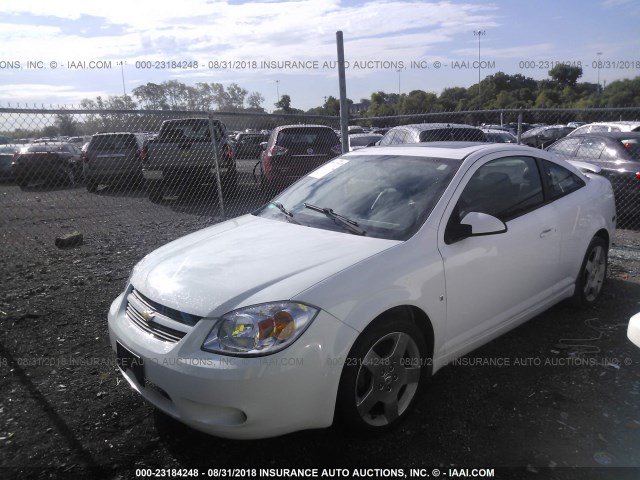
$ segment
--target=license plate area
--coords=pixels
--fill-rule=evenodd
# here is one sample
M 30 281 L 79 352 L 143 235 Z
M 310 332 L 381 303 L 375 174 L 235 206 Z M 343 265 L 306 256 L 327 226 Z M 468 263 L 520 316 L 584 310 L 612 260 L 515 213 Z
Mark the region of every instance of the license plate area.
M 117 359 L 116 357 L 117 365 L 124 371 L 131 371 L 138 383 L 143 387 L 145 386 L 144 361 L 141 357 L 135 354 L 118 342 L 116 342 L 116 351 Z
M 143 170 L 143 177 L 148 180 L 162 180 L 163 178 L 163 172 L 160 170 Z

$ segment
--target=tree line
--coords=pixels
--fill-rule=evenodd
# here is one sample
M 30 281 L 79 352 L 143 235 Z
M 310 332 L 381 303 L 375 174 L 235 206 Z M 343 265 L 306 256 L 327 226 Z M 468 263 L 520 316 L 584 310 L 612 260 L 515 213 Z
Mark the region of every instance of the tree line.
M 482 81 L 467 88 L 461 87 L 447 87 L 439 94 L 422 90 L 414 90 L 404 94 L 377 91 L 357 103 L 347 100 L 352 118 L 358 118 L 361 124 L 385 126 L 418 121 L 410 115 L 447 112 L 465 112 L 477 110 L 491 110 L 525 108 L 570 108 L 587 109 L 601 107 L 640 107 L 640 77 L 614 81 L 605 86 L 579 80 L 583 73 L 582 68 L 559 63 L 548 72 L 548 79 L 536 80 L 520 74 L 511 75 L 501 72 L 486 76 Z M 89 114 L 79 123 L 70 115 L 57 115 L 55 123 L 38 131 L 18 129 L 10 133 L 16 138 L 22 136 L 44 136 L 86 134 L 123 128 L 154 130 L 158 125 L 146 125 L 141 129 L 142 119 L 137 115 L 109 112 L 113 110 L 156 110 L 169 112 L 173 110 L 266 113 L 263 96 L 258 92 L 249 92 L 234 82 L 225 87 L 219 83 L 197 83 L 191 86 L 175 80 L 158 83 L 150 83 L 132 89 L 132 95 L 112 96 L 106 98 L 84 99 L 80 102 L 81 108 L 106 112 Z M 292 98 L 284 93 L 274 105 L 273 113 L 339 116 L 340 102 L 335 96 L 327 96 L 323 104 L 304 111 L 294 107 Z M 238 123 L 231 128 L 273 128 L 276 120 L 263 118 L 256 123 L 256 119 L 236 120 L 230 123 Z M 568 113 L 557 117 L 554 121 L 581 120 L 589 121 L 604 120 L 604 118 L 591 118 L 588 113 L 577 115 Z M 441 121 L 457 121 L 467 123 L 482 123 L 481 116 L 470 114 L 461 119 L 453 116 Z M 384 118 L 403 115 L 409 117 L 401 119 Z M 531 118 L 525 121 L 549 121 Z
M 512 75 L 501 72 L 486 76 L 481 82 L 467 87 L 448 87 L 438 94 L 421 90 L 414 90 L 405 94 L 378 91 L 363 99 L 357 104 L 359 116 L 373 117 L 421 113 L 489 109 L 538 108 L 580 108 L 640 106 L 640 77 L 612 82 L 604 87 L 595 83 L 577 81 L 584 75 L 582 68 L 559 63 L 548 72 L 549 79 L 538 80 L 519 74 Z M 134 88 L 132 94 L 135 100 L 128 96 L 114 96 L 104 100 L 99 97 L 95 100 L 85 99 L 80 103 L 83 108 L 173 110 L 215 110 L 229 112 L 267 112 L 263 106 L 265 99 L 259 92 L 249 92 L 235 83 L 225 86 L 219 83 L 200 83 L 190 86 L 175 80 L 158 83 L 150 83 Z M 274 113 L 301 113 L 321 115 L 339 115 L 339 100 L 333 96 L 326 97 L 323 104 L 305 111 L 293 107 L 293 99 L 287 94 L 283 94 L 275 105 Z M 353 101 L 348 98 L 348 105 L 354 105 Z

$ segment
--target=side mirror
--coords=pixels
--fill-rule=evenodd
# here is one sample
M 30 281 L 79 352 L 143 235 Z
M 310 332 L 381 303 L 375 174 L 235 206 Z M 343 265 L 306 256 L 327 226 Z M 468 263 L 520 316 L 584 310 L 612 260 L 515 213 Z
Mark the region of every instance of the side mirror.
M 504 233 L 508 230 L 506 224 L 501 220 L 491 215 L 478 212 L 468 212 L 461 221 L 461 226 L 466 226 L 470 227 L 470 235 L 468 236 L 480 236 Z
M 262 149 L 262 150 L 266 150 L 267 144 L 269 142 L 261 142 L 260 145 Z

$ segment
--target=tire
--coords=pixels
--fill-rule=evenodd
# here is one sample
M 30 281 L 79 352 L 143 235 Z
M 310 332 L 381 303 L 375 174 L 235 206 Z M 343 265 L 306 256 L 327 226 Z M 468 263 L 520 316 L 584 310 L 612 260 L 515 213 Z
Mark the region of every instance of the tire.
M 153 186 L 148 186 L 148 194 L 149 200 L 153 203 L 159 203 L 163 200 L 164 196 L 164 186 L 162 185 L 157 185 Z
M 66 185 L 71 187 L 75 186 L 76 182 L 76 177 L 75 173 L 72 168 L 67 168 L 64 173 L 65 177 L 65 181 Z
M 17 177 L 15 181 L 18 186 L 22 189 L 28 187 L 29 183 L 30 183 L 28 178 L 21 177 Z
M 404 420 L 412 409 L 419 392 L 427 377 L 427 368 L 428 348 L 420 331 L 414 323 L 402 317 L 385 316 L 376 321 L 364 331 L 356 341 L 349 354 L 348 360 L 344 365 L 340 381 L 336 406 L 336 420 L 349 432 L 360 434 L 382 433 L 394 428 Z
M 606 278 L 606 274 L 608 259 L 606 242 L 600 237 L 595 236 L 591 241 L 588 247 L 577 278 L 573 297 L 571 298 L 571 302 L 575 307 L 582 308 L 590 307 L 596 304 L 601 295 Z
M 86 181 L 86 188 L 89 193 L 94 193 L 97 191 L 99 183 L 96 180 L 91 178 L 87 178 Z

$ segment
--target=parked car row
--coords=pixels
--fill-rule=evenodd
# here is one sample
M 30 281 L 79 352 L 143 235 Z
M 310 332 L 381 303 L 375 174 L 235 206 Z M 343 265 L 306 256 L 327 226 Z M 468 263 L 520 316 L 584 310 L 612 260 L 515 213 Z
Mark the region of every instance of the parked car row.
M 144 186 L 151 201 L 160 203 L 168 192 L 182 196 L 192 185 L 211 188 L 211 194 L 216 194 L 219 181 L 225 195 L 233 194 L 237 189 L 238 175 L 236 161 L 240 159 L 258 159 L 259 182 L 268 194 L 273 195 L 321 165 L 342 153 L 341 141 L 333 129 L 322 125 L 287 125 L 278 127 L 270 132 L 240 132 L 233 139 L 222 122 L 205 118 L 165 120 L 157 134 L 115 132 L 94 134 L 80 151 L 75 143 L 49 141 L 24 145 L 3 145 L 0 151 L 0 179 L 16 181 L 22 188 L 36 182 L 72 185 L 84 180 L 88 191 L 95 192 L 100 185 L 127 187 Z M 615 192 L 619 224 L 625 226 L 640 219 L 636 204 L 640 196 L 640 122 L 607 122 L 577 126 L 554 125 L 531 128 L 520 137 L 523 144 L 544 149 L 564 157 L 594 165 L 611 181 Z M 497 126 L 479 128 L 466 124 L 424 123 L 391 127 L 384 135 L 371 133 L 353 133 L 349 135 L 349 151 L 367 147 L 439 141 L 458 141 L 516 143 L 516 138 L 503 127 Z M 215 137 L 212 143 L 211 130 Z

